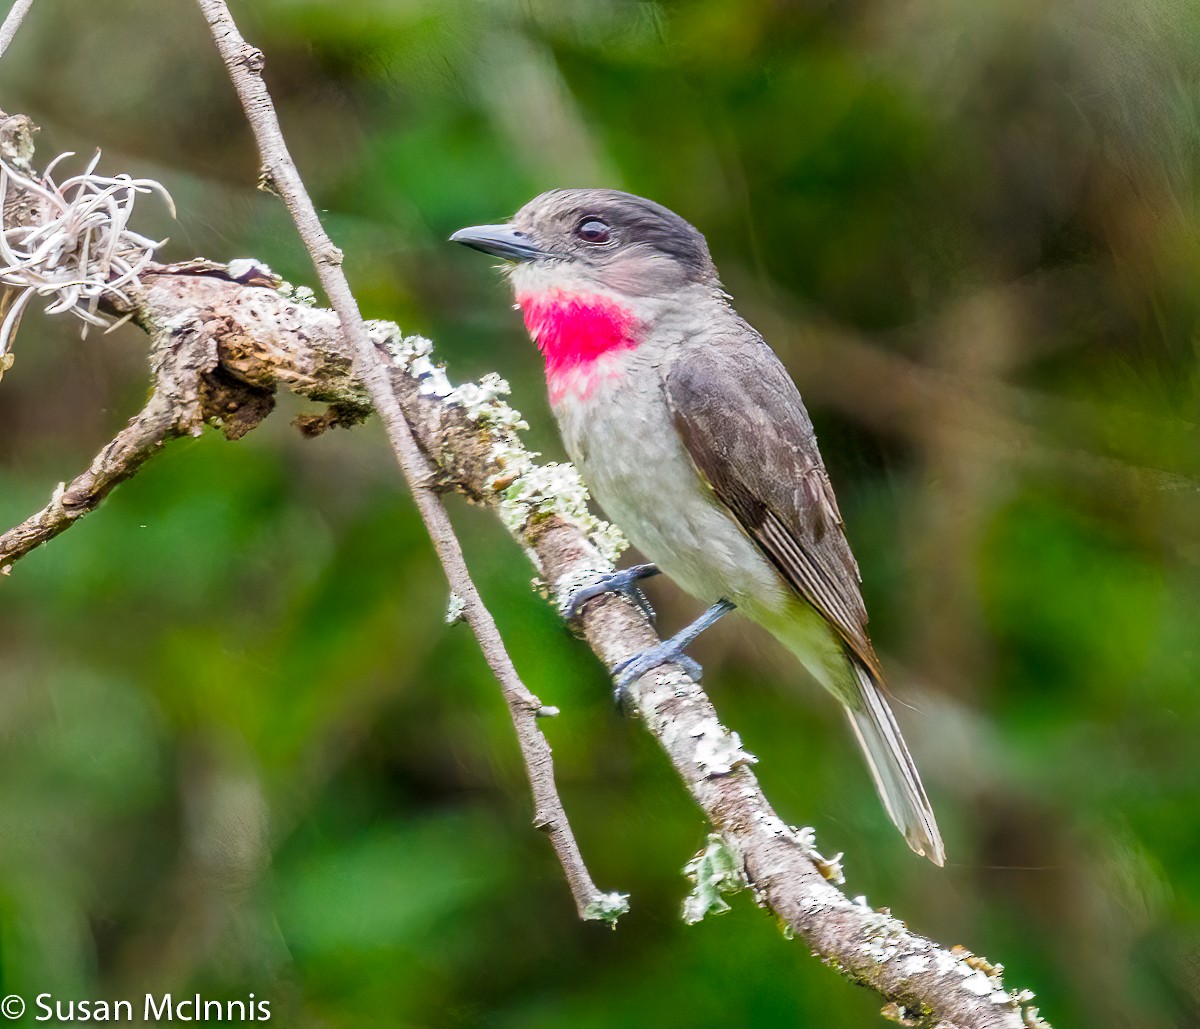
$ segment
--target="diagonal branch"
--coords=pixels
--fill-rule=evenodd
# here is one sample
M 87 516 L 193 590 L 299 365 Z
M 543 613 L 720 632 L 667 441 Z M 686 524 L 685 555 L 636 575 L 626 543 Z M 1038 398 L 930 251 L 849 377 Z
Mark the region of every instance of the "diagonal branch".
M 886 913 L 849 900 L 826 877 L 838 877 L 836 866 L 817 855 L 810 830 L 795 830 L 780 819 L 764 796 L 736 735 L 723 727 L 702 689 L 671 665 L 644 676 L 631 690 L 639 714 L 720 836 L 736 883 L 746 886 L 824 961 L 887 999 L 892 1016 L 914 1025 L 952 1029 L 1020 1029 L 1038 1024 L 1027 992 L 1007 992 L 995 967 L 963 950 L 947 951 Z M 529 555 L 542 579 L 559 590 L 612 568 L 613 547 L 605 526 L 587 512 L 582 486 L 566 466 L 537 465 L 518 439 L 519 415 L 499 399 L 503 384 L 493 378 L 453 388 L 441 368 L 430 361 L 428 340 L 403 336 L 391 323 L 373 322 L 366 327 L 376 348 L 390 357 L 393 394 L 437 474 L 437 488 L 458 490 L 472 501 L 492 507 Z M 364 398 L 333 312 L 303 306 L 272 290 L 246 287 L 220 279 L 168 274 L 150 278 L 140 304 L 149 329 L 201 323 L 212 328 L 222 369 L 257 388 L 279 385 L 343 409 L 360 410 Z M 658 641 L 650 625 L 635 607 L 611 595 L 588 602 L 579 621 L 587 642 L 606 665 Z
M 69 483 L 60 483 L 47 505 L 23 522 L 0 535 L 0 574 L 10 574 L 13 562 L 63 532 L 83 516 L 95 509 L 115 486 L 129 478 L 170 439 L 183 435 L 200 433 L 205 420 L 205 376 L 218 365 L 211 338 L 199 331 L 181 332 L 170 347 L 155 348 L 153 359 L 154 386 L 146 406 L 98 453 L 87 470 Z
M 592 882 L 572 833 L 555 786 L 550 748 L 535 719 L 543 706 L 521 681 L 494 621 L 474 585 L 447 512 L 432 485 L 432 473 L 391 390 L 390 377 L 376 355 L 342 267 L 342 254 L 325 232 L 283 138 L 274 105 L 261 77 L 266 58 L 241 37 L 224 0 L 198 0 L 255 136 L 263 162 L 263 183 L 281 196 L 311 257 L 318 276 L 338 315 L 342 332 L 349 344 L 359 378 L 384 426 L 393 450 L 461 609 L 502 689 L 514 723 L 535 802 L 535 824 L 547 834 L 565 870 L 580 917 L 612 919 L 627 907 L 621 895 L 602 893 Z
M 14 37 L 22 22 L 32 5 L 33 0 L 14 0 L 9 11 L 0 27 L 0 57 L 4 54 Z
M 80 517 L 94 509 L 116 485 L 132 476 L 148 458 L 170 438 L 178 434 L 178 417 L 172 404 L 156 389 L 145 407 L 95 458 L 88 469 L 69 483 L 60 483 L 47 505 L 18 525 L 0 535 L 0 574 L 9 574 L 13 562 L 66 530 Z
M 498 398 L 505 388 L 495 376 L 454 388 L 430 356 L 430 343 L 380 321 L 364 325 L 371 361 L 356 361 L 339 317 L 265 286 L 266 275 L 244 276 L 205 262 L 156 270 L 136 293 L 137 319 L 153 340 L 157 392 L 179 419 L 163 436 L 198 430 L 199 419 L 220 420 L 227 434 L 238 434 L 263 417 L 263 398 L 279 386 L 332 406 L 314 427 L 359 419 L 372 404 L 361 369 L 380 368 L 387 377 L 387 395 L 415 439 L 424 471 L 419 496 L 452 489 L 493 508 L 529 555 L 542 579 L 559 590 L 610 569 L 617 549 L 609 530 L 587 512 L 585 492 L 569 466 L 537 465 L 516 436 L 521 417 Z M 816 852 L 811 830 L 795 830 L 778 817 L 763 793 L 736 735 L 723 727 L 702 689 L 671 665 L 644 676 L 631 690 L 637 710 L 717 832 L 693 865 L 698 890 L 688 905 L 689 919 L 720 909 L 719 890 L 746 887 L 824 962 L 887 1000 L 886 1014 L 903 1024 L 931 1029 L 1010 1029 L 1041 1025 L 1028 992 L 1005 990 L 998 968 L 960 948 L 944 949 L 885 912 L 848 899 L 831 883 L 841 872 Z M 580 619 L 583 635 L 606 665 L 657 641 L 644 615 L 623 600 L 609 596 L 587 603 Z M 539 739 L 533 705 L 507 689 L 510 706 Z M 42 540 L 9 551 L 8 564 Z M 530 775 L 546 783 L 545 766 L 530 766 Z M 152 443 L 131 449 L 147 457 L 156 451 Z

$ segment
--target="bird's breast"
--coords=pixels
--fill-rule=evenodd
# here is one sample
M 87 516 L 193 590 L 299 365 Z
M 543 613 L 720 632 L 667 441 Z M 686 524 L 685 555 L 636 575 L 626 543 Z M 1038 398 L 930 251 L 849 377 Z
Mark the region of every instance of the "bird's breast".
M 556 403 L 571 395 L 585 400 L 602 382 L 615 375 L 623 355 L 637 347 L 644 335 L 645 329 L 633 310 L 613 297 L 593 292 L 568 292 L 557 288 L 541 292 L 517 294 L 517 306 L 522 312 L 527 329 L 544 357 L 547 382 L 551 402 Z
M 608 375 L 594 384 L 586 396 L 570 394 L 551 401 L 567 451 L 580 470 L 595 500 L 642 553 L 687 592 L 708 604 L 723 596 L 739 604 L 786 604 L 786 590 L 776 572 L 699 477 L 674 426 L 651 351 L 631 350 L 609 358 Z

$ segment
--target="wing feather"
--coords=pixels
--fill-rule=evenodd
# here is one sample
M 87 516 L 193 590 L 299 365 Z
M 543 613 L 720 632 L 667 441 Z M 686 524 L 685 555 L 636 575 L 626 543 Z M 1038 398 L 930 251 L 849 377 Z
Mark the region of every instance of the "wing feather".
M 748 325 L 734 337 L 687 342 L 664 372 L 665 391 L 676 426 L 698 471 L 745 531 L 794 591 L 820 614 L 843 641 L 858 687 L 838 697 L 846 704 L 850 720 L 887 811 L 914 851 L 942 865 L 944 849 L 933 813 L 916 768 L 881 690 L 883 677 L 867 632 L 867 616 L 859 588 L 859 575 L 809 418 L 798 392 L 778 358 Z
M 867 634 L 867 616 L 859 588 L 859 570 L 848 545 L 842 521 L 807 412 L 789 373 L 771 350 L 748 326 L 734 338 L 687 342 L 664 372 L 664 385 L 674 422 L 697 470 L 748 535 L 798 595 L 820 613 L 867 669 L 882 679 L 878 661 Z

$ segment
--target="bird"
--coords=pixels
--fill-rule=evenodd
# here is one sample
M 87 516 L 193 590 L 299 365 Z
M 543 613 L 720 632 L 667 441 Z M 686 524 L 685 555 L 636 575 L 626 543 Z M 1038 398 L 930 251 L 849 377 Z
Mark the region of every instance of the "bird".
M 773 634 L 843 707 L 887 813 L 913 851 L 942 866 L 946 856 L 932 807 L 886 697 L 882 666 L 868 635 L 859 572 L 808 412 L 784 364 L 754 328 L 738 314 L 722 285 L 704 235 L 685 219 L 654 201 L 614 189 L 551 189 L 528 202 L 508 222 L 466 227 L 449 239 L 501 259 L 528 332 L 543 357 L 549 400 L 566 450 L 599 506 L 651 563 L 606 576 L 575 597 L 576 602 L 613 589 L 628 592 L 636 579 L 660 571 L 690 595 L 711 605 L 700 618 L 670 640 L 633 656 L 613 668 L 619 688 L 660 664 L 673 660 L 698 677 L 699 667 L 681 652 L 699 633 L 734 608 Z

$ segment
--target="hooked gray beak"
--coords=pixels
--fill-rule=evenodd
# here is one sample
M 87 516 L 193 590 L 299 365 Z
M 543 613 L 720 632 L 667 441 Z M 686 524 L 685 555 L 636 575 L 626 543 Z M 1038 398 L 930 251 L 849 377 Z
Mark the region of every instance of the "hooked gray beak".
M 457 242 L 485 253 L 508 260 L 522 262 L 531 261 L 546 255 L 531 242 L 527 234 L 514 229 L 510 224 L 494 224 L 469 227 L 458 230 L 449 237 L 450 241 Z

